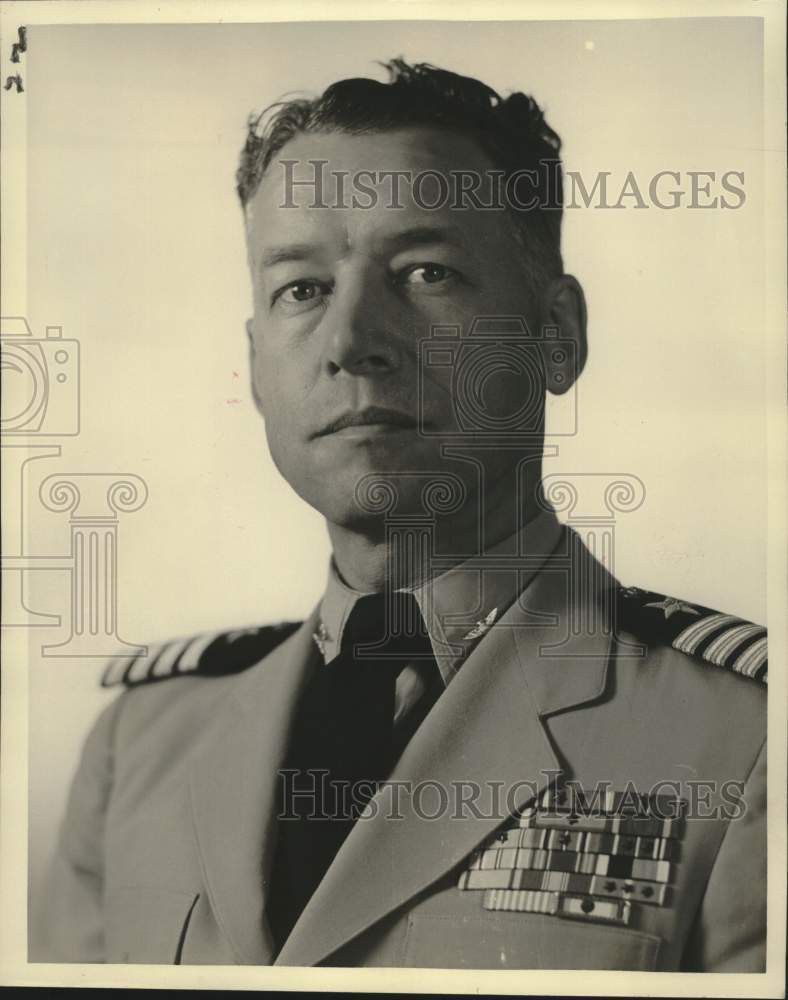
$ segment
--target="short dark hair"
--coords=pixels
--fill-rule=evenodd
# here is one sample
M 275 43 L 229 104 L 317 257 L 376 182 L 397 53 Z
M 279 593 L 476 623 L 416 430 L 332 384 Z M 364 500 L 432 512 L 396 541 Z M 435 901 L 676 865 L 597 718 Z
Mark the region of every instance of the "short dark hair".
M 390 75 L 387 84 L 366 78 L 345 79 L 330 85 L 320 97 L 277 102 L 248 120 L 246 141 L 236 175 L 238 194 L 243 208 L 254 195 L 271 160 L 289 140 L 300 134 L 340 131 L 355 135 L 416 126 L 427 126 L 461 133 L 473 138 L 506 178 L 520 171 L 530 171 L 532 208 L 507 207 L 515 222 L 514 231 L 525 253 L 533 289 L 538 289 L 563 272 L 560 245 L 562 199 L 561 140 L 544 119 L 543 113 L 533 98 L 517 91 L 504 98 L 480 81 L 421 63 L 410 65 L 400 58 L 382 63 Z

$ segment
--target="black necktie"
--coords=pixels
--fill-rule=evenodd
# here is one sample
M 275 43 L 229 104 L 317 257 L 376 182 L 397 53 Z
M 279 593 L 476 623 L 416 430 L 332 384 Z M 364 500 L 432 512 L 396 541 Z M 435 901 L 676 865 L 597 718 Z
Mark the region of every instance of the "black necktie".
M 362 809 L 389 774 L 402 747 L 401 732 L 396 739 L 393 729 L 396 676 L 409 661 L 419 663 L 431 675 L 430 692 L 433 701 L 436 696 L 435 678 L 440 679 L 423 619 L 415 598 L 407 592 L 367 595 L 356 602 L 344 628 L 340 653 L 329 664 L 321 666 L 303 694 L 293 723 L 287 756 L 279 779 L 278 839 L 273 861 L 268 913 L 271 930 L 280 949 Z

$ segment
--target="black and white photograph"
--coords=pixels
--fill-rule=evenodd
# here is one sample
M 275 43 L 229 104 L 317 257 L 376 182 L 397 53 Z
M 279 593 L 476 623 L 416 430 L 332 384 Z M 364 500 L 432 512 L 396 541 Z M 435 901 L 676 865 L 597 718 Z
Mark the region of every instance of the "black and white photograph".
M 785 236 L 785 4 L 404 4 L 106 3 L 3 4 L 2 578 L 3 704 L 2 985 L 91 986 L 594 995 L 784 996 L 786 867 Z

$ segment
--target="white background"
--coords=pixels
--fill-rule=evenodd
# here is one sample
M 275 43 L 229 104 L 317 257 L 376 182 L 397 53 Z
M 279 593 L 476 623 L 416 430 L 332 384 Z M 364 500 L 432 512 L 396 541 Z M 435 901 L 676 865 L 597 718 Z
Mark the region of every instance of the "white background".
M 740 210 L 574 209 L 564 215 L 564 257 L 587 291 L 591 355 L 578 391 L 579 430 L 544 471 L 631 473 L 647 488 L 645 505 L 618 520 L 616 574 L 621 580 L 764 621 L 766 602 L 766 420 L 763 312 L 761 25 L 755 19 L 678 21 L 466 23 L 419 22 L 192 26 L 36 27 L 30 31 L 26 83 L 28 107 L 28 319 L 37 337 L 51 324 L 81 341 L 82 432 L 63 443 L 63 457 L 39 462 L 38 479 L 53 472 L 132 472 L 144 477 L 151 494 L 145 507 L 120 519 L 119 630 L 127 641 L 148 642 L 218 627 L 305 616 L 322 593 L 328 550 L 321 519 L 295 496 L 274 470 L 248 388 L 244 326 L 251 302 L 234 172 L 248 114 L 292 90 L 319 91 L 337 78 L 381 73 L 373 61 L 399 55 L 479 77 L 497 89 L 532 92 L 563 139 L 566 166 L 591 182 L 598 171 L 613 171 L 612 189 L 631 169 L 643 184 L 658 170 L 744 171 L 747 202 Z M 52 841 L 81 742 L 94 715 L 113 695 L 97 688 L 101 662 L 36 657 L 31 661 L 30 853 L 33 892 Z M 33 477 L 28 550 L 42 554 L 68 550 L 68 518 L 41 510 Z M 29 592 L 30 605 L 39 611 L 66 615 L 69 584 L 65 573 L 51 573 Z M 62 639 L 65 632 L 35 630 L 31 648 Z

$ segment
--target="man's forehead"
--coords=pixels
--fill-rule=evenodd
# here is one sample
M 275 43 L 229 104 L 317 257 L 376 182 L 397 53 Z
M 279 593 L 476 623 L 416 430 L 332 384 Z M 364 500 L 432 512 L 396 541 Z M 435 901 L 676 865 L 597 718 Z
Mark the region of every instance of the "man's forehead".
M 264 177 L 270 187 L 280 183 L 292 172 L 302 179 L 313 174 L 312 160 L 325 160 L 325 173 L 371 171 L 376 174 L 404 170 L 410 172 L 433 170 L 448 174 L 452 171 L 470 170 L 483 171 L 493 168 L 490 159 L 471 137 L 454 131 L 419 126 L 353 135 L 339 131 L 301 134 L 288 141 L 271 161 Z M 284 166 L 295 161 L 292 167 Z
M 468 243 L 496 223 L 492 217 L 501 213 L 479 211 L 467 206 L 452 207 L 460 173 L 481 177 L 482 190 L 492 183 L 495 169 L 486 154 L 467 136 L 422 127 L 359 135 L 336 132 L 296 136 L 274 156 L 247 207 L 247 230 L 254 245 L 278 243 L 285 238 L 295 242 L 326 238 L 374 237 L 376 241 L 387 241 L 404 232 L 419 233 L 416 241 L 427 242 L 429 229 L 435 232 L 436 242 Z

